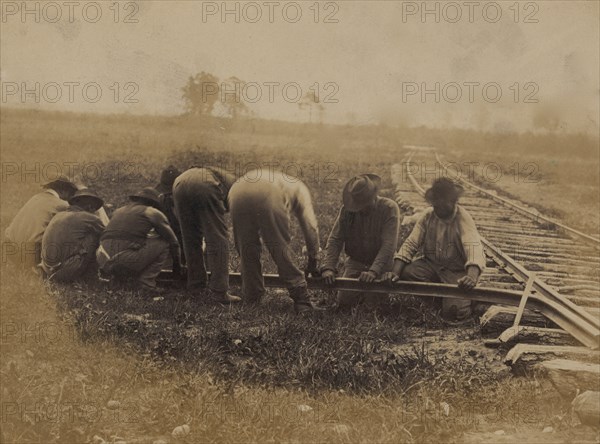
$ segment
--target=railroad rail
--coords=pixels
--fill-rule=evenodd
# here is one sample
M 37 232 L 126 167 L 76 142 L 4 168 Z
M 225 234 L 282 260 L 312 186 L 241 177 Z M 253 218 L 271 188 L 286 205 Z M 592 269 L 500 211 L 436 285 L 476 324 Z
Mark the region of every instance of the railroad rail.
M 327 284 L 321 277 L 306 277 L 308 288 L 314 290 L 339 290 L 360 292 L 391 293 L 398 295 L 426 297 L 441 297 L 455 299 L 467 299 L 474 301 L 518 307 L 524 294 L 520 291 L 485 287 L 478 287 L 472 291 L 466 292 L 455 285 L 436 283 L 415 282 L 401 281 L 396 282 L 378 281 L 370 283 L 362 282 L 357 279 L 338 277 L 333 285 Z M 533 293 L 528 300 L 528 308 L 541 313 L 549 319 L 573 334 L 573 336 L 592 348 L 596 348 L 593 341 L 598 341 L 598 331 L 591 329 L 577 323 L 577 316 L 570 313 L 565 313 L 561 306 Z M 266 273 L 263 277 L 265 287 L 272 288 L 285 288 L 286 284 L 278 275 Z M 242 282 L 241 273 L 229 273 L 229 285 L 241 286 Z M 159 283 L 171 283 L 173 280 L 172 271 L 164 270 L 159 276 Z
M 542 228 L 538 221 L 548 222 L 581 239 L 594 242 L 594 238 L 550 219 L 536 214 L 523 206 L 499 197 L 461 178 L 462 182 L 471 193 L 466 193 L 460 202 L 473 216 L 479 228 L 488 262 L 488 267 L 482 275 L 482 285 L 510 290 L 522 291 L 525 284 L 531 277 L 532 271 L 537 271 L 532 283 L 530 300 L 527 301 L 527 307 L 538 311 L 561 327 L 586 346 L 595 349 L 599 349 L 600 333 L 600 318 L 597 313 L 600 300 L 600 283 L 598 277 L 600 260 L 593 246 L 578 244 L 557 234 L 555 229 Z M 392 180 L 395 185 L 398 200 L 407 200 L 417 207 L 424 206 L 424 188 L 414 176 L 416 169 L 412 167 L 413 158 L 418 152 L 412 151 L 401 165 L 392 166 Z M 510 251 L 514 250 L 519 259 L 526 261 L 525 266 L 502 249 Z M 435 151 L 436 162 L 447 173 L 445 166 Z M 502 199 L 506 207 L 499 207 L 497 198 Z M 580 306 L 574 302 L 583 303 L 588 307 Z M 566 296 L 558 291 L 572 293 Z M 515 217 L 515 211 L 523 217 Z

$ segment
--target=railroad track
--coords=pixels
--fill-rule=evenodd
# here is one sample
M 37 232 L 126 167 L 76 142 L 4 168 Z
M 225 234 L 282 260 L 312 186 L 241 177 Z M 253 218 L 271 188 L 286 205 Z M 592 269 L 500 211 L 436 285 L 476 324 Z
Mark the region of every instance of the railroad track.
M 600 326 L 600 260 L 598 239 L 545 217 L 522 203 L 509 200 L 466 180 L 451 175 L 445 164 L 436 152 L 414 150 L 401 163 L 392 166 L 392 180 L 396 188 L 396 199 L 410 202 L 417 212 L 429 206 L 424 199 L 424 190 L 434 178 L 443 173 L 462 182 L 465 192 L 459 203 L 473 216 L 481 235 L 487 259 L 487 267 L 481 277 L 480 286 L 511 291 L 524 291 L 527 283 L 531 278 L 531 295 L 535 297 L 526 305 L 537 310 L 566 330 L 587 347 L 598 349 Z M 414 177 L 417 171 L 422 172 L 421 177 Z

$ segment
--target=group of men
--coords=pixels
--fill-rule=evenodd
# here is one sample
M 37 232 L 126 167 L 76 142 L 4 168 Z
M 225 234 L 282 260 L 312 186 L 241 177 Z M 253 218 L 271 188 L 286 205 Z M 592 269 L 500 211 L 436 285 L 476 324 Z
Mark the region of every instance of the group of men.
M 320 275 L 326 283 L 334 285 L 337 276 L 356 278 L 363 282 L 407 280 L 452 283 L 468 291 L 475 286 L 485 265 L 483 250 L 473 218 L 457 203 L 463 188 L 446 178 L 437 179 L 425 195 L 432 207 L 421 214 L 408 238 L 399 247 L 398 238 L 401 216 L 397 202 L 378 195 L 382 179 L 374 174 L 364 174 L 351 178 L 344 187 L 341 208 L 327 241 L 320 268 L 317 262 L 320 246 L 318 226 L 309 190 L 301 180 L 273 170 L 253 170 L 238 178 L 219 168 L 194 167 L 182 172 L 171 166 L 163 171 L 159 186 L 145 188 L 130 196 L 127 204 L 117 209 L 109 221 L 103 208 L 104 201 L 93 192 L 62 177 L 50 182 L 20 210 L 5 233 L 6 241 L 17 246 L 16 251 L 31 257 L 48 279 L 65 282 L 72 281 L 97 268 L 100 274 L 108 279 L 135 278 L 142 288 L 155 291 L 158 273 L 170 264 L 176 276 L 182 269 L 182 260 L 187 264 L 187 288 L 192 291 L 207 289 L 208 298 L 219 303 L 259 303 L 265 293 L 260 253 L 266 247 L 293 302 L 296 313 L 306 313 L 318 309 L 311 303 L 307 289 L 306 275 Z M 228 211 L 231 217 L 235 247 L 239 255 L 242 278 L 241 298 L 229 292 L 229 256 L 228 229 L 225 216 Z M 337 306 L 341 311 L 362 304 L 377 304 L 388 298 L 385 294 L 338 291 Z M 298 222 L 306 243 L 307 263 L 304 272 L 295 263 L 290 226 L 292 215 Z M 441 314 L 450 321 L 467 319 L 471 313 L 469 300 L 444 300 Z

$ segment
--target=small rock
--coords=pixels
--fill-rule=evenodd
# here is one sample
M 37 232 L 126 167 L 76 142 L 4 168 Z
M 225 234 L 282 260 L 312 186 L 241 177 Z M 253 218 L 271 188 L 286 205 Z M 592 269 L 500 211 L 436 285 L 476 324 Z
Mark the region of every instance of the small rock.
M 164 297 L 160 296 L 156 296 L 158 297 L 153 297 L 153 301 L 159 302 L 157 301 L 163 301 L 164 299 Z
M 554 431 L 553 427 L 549 426 L 545 426 L 542 432 L 543 433 L 553 433 Z
M 448 403 L 444 402 L 440 402 L 440 406 L 445 416 L 449 416 L 450 410 L 450 406 Z
M 503 430 L 498 430 L 493 433 L 496 435 L 505 435 L 505 431 Z
M 233 341 L 234 345 L 239 345 L 243 342 L 239 339 L 234 339 Z
M 118 409 L 120 406 L 120 402 L 116 400 L 109 400 L 107 403 L 107 408 L 113 410 Z
M 313 410 L 313 408 L 307 405 L 305 405 L 301 404 L 303 405 L 298 405 L 298 410 L 302 412 L 308 412 Z
M 190 428 L 189 425 L 185 424 L 177 427 L 176 426 L 172 432 L 172 436 L 175 438 L 179 438 L 187 436 L 190 432 Z
M 334 424 L 333 426 L 333 430 L 337 433 L 339 434 L 346 435 L 349 433 L 350 429 L 347 425 L 343 424 Z

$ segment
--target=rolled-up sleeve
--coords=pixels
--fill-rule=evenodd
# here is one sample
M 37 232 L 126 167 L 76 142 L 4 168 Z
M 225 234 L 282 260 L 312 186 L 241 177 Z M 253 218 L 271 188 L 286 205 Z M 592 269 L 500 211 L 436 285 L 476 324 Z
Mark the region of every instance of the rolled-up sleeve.
M 423 244 L 426 232 L 426 222 L 432 212 L 429 211 L 425 211 L 416 223 L 409 236 L 400 247 L 394 256 L 394 258 L 402 261 L 406 263 L 411 263 L 413 259 Z
M 474 221 L 469 213 L 465 210 L 461 208 L 460 213 L 459 228 L 462 244 L 466 258 L 465 269 L 471 265 L 476 265 L 482 272 L 485 268 L 486 261 L 482 242 Z
M 340 226 L 340 222 L 342 215 L 342 209 L 340 211 L 328 238 L 326 246 L 323 264 L 321 268 L 322 271 L 329 270 L 337 271 L 337 265 L 340 254 L 344 246 L 344 241 Z
M 377 255 L 370 267 L 369 270 L 375 272 L 378 276 L 392 261 L 397 245 L 398 240 L 399 218 L 400 214 L 398 206 L 394 202 L 393 206 L 389 207 L 387 216 L 383 224 L 381 236 L 381 246 Z
M 307 250 L 309 257 L 316 258 L 320 248 L 318 226 L 311 199 L 309 189 L 303 184 L 298 181 L 298 189 L 294 196 L 295 200 L 293 204 L 294 212 L 298 220 L 305 239 Z

